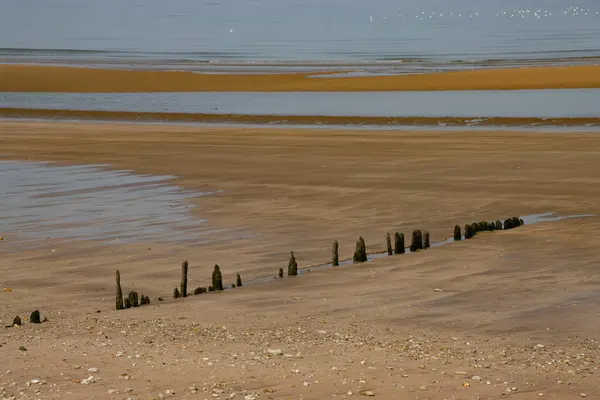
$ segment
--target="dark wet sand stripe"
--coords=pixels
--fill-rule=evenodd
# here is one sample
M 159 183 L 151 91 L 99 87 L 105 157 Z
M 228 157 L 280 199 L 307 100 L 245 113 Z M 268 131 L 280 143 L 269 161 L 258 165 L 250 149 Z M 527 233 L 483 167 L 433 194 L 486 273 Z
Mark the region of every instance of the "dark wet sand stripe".
M 0 117 L 9 118 L 38 119 L 116 121 L 141 122 L 205 123 L 254 124 L 323 125 L 366 125 L 383 126 L 388 125 L 411 126 L 527 126 L 600 126 L 600 118 L 552 118 L 518 117 L 511 118 L 501 117 L 468 117 L 464 118 L 452 117 L 377 117 L 343 116 L 305 116 L 289 115 L 283 116 L 267 115 L 221 114 L 193 113 L 137 112 L 113 111 L 63 110 L 41 109 L 0 108 Z

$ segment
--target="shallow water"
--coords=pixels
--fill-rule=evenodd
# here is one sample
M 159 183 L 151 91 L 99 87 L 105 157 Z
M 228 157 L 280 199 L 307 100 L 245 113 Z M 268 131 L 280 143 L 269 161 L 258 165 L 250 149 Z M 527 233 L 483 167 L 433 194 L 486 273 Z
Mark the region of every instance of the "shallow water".
M 100 2 L 71 0 L 4 1 L 0 15 L 0 60 L 18 61 L 29 60 L 109 60 L 129 63 L 148 60 L 170 62 L 193 61 L 242 62 L 273 61 L 327 61 L 466 60 L 558 58 L 600 56 L 600 7 L 596 0 L 453 0 L 261 0 L 239 1 L 211 0 L 105 0 Z
M 600 89 L 547 89 L 543 90 L 499 90 L 467 91 L 399 92 L 300 92 L 296 93 L 236 92 L 162 93 L 0 93 L 0 107 L 42 109 L 193 113 L 264 115 L 370 116 L 391 117 L 531 117 L 549 118 L 568 117 L 600 117 Z
M 173 183 L 174 176 L 159 176 L 137 175 L 125 170 L 108 170 L 105 165 L 60 166 L 51 163 L 0 161 L 0 230 L 10 242 L 13 232 L 20 242 L 19 247 L 36 247 L 48 239 L 71 240 L 96 240 L 108 243 L 120 243 L 132 241 L 147 241 L 156 242 L 193 240 L 200 242 L 208 239 L 208 235 L 214 232 L 205 220 L 197 218 L 191 214 L 192 205 L 189 199 L 213 194 L 185 190 Z

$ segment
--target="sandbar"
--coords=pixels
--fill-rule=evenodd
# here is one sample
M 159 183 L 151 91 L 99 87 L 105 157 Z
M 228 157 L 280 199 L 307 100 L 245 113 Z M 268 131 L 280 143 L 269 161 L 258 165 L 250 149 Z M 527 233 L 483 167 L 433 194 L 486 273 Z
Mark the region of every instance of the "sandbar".
M 356 91 L 424 91 L 447 90 L 499 90 L 581 88 L 600 88 L 600 65 L 490 69 L 406 75 L 362 77 L 315 77 L 315 75 L 332 74 L 336 72 L 316 73 L 261 74 L 204 74 L 181 71 L 150 71 L 99 69 L 33 65 L 0 65 L 0 92 L 74 92 L 81 93 L 94 92 L 98 93 L 119 92 L 191 92 L 234 91 L 287 92 L 314 91 L 333 92 Z

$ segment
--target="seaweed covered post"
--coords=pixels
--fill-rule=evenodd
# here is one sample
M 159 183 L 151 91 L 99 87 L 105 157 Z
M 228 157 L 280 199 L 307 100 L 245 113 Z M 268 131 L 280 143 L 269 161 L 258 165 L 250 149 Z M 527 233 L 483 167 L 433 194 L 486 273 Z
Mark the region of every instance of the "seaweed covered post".
M 188 269 L 188 263 L 189 262 L 185 261 L 182 263 L 181 274 L 181 281 L 180 288 L 181 296 L 183 297 L 187 297 L 187 285 L 188 277 L 187 279 Z
M 426 231 L 424 235 L 423 245 L 423 249 L 431 248 L 430 247 L 430 235 L 428 231 Z
M 456 241 L 458 241 L 462 240 L 462 238 L 461 229 L 459 225 L 455 225 L 454 229 L 454 233 L 453 233 L 455 242 Z
M 279 272 L 278 274 L 279 278 L 283 278 L 284 276 L 284 271 L 282 267 L 281 269 L 280 267 Z
M 473 237 L 474 233 L 474 228 L 471 226 L 473 225 L 466 224 L 465 227 L 465 239 L 470 239 Z
M 393 254 L 392 245 L 391 241 L 391 237 L 389 233 L 386 233 L 386 244 L 387 252 L 388 256 L 394 255 Z
M 495 223 L 495 229 L 497 230 L 501 230 L 503 229 L 503 225 L 501 221 L 499 220 L 498 219 Z
M 362 263 L 367 261 L 366 243 L 365 242 L 363 237 L 361 236 L 357 242 L 356 245 L 355 252 L 353 258 L 353 262 L 356 263 Z
M 332 266 L 339 266 L 339 244 L 337 240 L 336 239 L 333 243 L 332 248 Z
M 298 267 L 293 251 L 291 251 L 290 254 L 290 258 L 288 264 L 288 276 L 296 276 Z
M 120 281 L 120 273 L 117 269 L 116 274 L 116 310 L 120 310 L 124 309 L 123 297 L 122 292 Z
M 212 275 L 212 285 L 213 289 L 217 291 L 221 291 L 224 290 L 222 280 L 222 276 L 219 265 L 215 265 L 214 268 Z
M 412 240 L 410 248 L 410 251 L 413 252 L 424 249 L 423 248 L 423 239 L 422 232 L 419 230 L 414 230 L 412 234 Z
M 394 236 L 395 242 L 395 254 L 404 254 L 405 252 L 405 243 L 404 234 L 402 233 L 396 232 Z
M 32 312 L 30 316 L 29 322 L 32 323 L 38 324 L 41 323 L 41 319 L 39 310 L 36 310 Z
M 238 273 L 236 277 L 236 285 L 237 287 L 241 287 L 243 286 L 242 283 L 241 277 L 239 273 Z
M 138 299 L 138 293 L 134 291 L 131 291 L 129 294 L 129 302 L 131 307 L 137 307 L 139 306 Z

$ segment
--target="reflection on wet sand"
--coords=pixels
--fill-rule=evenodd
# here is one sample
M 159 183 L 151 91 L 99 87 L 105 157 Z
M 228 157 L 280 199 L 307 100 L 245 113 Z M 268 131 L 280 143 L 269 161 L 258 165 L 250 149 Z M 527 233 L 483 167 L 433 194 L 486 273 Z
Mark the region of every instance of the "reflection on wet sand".
M 97 240 L 105 242 L 119 242 L 152 240 L 153 242 L 194 240 L 201 242 L 204 235 L 212 232 L 206 220 L 192 217 L 190 210 L 193 206 L 187 199 L 214 194 L 215 192 L 193 192 L 173 184 L 174 176 L 137 175 L 125 170 L 107 170 L 105 165 L 59 166 L 51 163 L 0 161 L 0 174 L 2 181 L 0 188 L 0 201 L 1 229 L 5 234 L 19 238 L 19 246 L 35 247 L 47 239 L 72 240 Z

